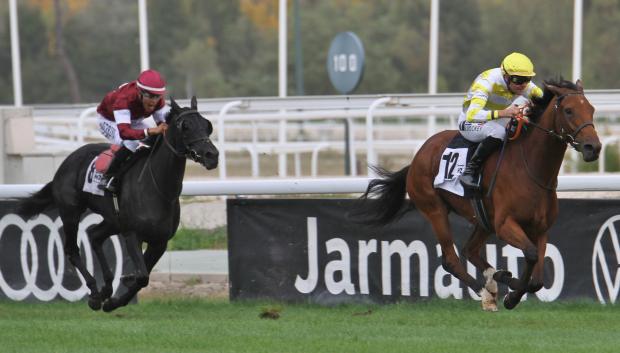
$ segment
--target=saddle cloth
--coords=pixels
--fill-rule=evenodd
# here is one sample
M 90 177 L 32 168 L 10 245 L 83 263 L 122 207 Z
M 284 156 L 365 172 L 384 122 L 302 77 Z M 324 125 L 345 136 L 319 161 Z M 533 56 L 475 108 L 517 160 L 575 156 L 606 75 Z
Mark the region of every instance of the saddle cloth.
M 466 140 L 459 132 L 450 142 L 442 154 L 438 172 L 434 180 L 433 187 L 440 188 L 461 196 L 465 196 L 465 191 L 463 187 L 459 182 L 459 178 L 462 174 L 474 148 L 478 144 Z
M 104 191 L 98 188 L 98 186 L 104 174 L 107 170 L 115 153 L 121 147 L 117 145 L 111 145 L 110 149 L 108 149 L 102 152 L 92 160 L 88 167 L 83 188 L 83 191 L 96 195 L 104 196 Z
M 92 160 L 87 169 L 83 189 L 83 191 L 89 193 L 100 196 L 104 196 L 104 191 L 98 188 L 98 186 L 103 176 L 102 172 L 98 171 L 95 165 L 98 158 L 98 156 Z

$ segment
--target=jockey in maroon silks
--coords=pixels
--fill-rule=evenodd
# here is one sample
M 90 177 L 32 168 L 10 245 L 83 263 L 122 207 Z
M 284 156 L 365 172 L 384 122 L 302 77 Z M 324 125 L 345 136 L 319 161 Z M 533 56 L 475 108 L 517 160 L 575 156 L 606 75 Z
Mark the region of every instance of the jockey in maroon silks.
M 164 78 L 158 71 L 149 69 L 142 72 L 136 80 L 122 85 L 116 89 L 106 94 L 97 109 L 98 114 L 97 118 L 99 131 L 113 144 L 121 145 L 120 149 L 115 153 L 113 159 L 98 188 L 116 192 L 115 177 L 124 161 L 139 147 L 141 140 L 147 137 L 162 134 L 166 131 L 167 127 L 165 120 L 170 108 L 165 102 L 164 95 L 166 91 Z M 143 120 L 152 115 L 157 127 L 149 127 Z

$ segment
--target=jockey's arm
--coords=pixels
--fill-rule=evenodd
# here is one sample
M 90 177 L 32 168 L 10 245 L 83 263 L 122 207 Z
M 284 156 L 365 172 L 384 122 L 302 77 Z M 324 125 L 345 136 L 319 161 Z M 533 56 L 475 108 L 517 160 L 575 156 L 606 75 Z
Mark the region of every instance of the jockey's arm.
M 164 120 L 164 122 L 159 122 L 157 127 L 152 128 L 140 129 L 133 129 L 131 126 L 130 110 L 126 109 L 124 110 L 115 110 L 114 113 L 115 119 L 121 139 L 126 140 L 139 140 L 143 139 L 148 136 L 161 134 L 167 130 L 167 125 Z

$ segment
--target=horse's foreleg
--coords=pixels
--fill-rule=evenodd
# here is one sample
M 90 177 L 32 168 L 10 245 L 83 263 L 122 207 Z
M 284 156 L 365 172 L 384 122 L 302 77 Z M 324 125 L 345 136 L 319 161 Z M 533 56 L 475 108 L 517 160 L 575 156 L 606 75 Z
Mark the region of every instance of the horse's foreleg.
M 462 252 L 464 258 L 469 260 L 483 275 L 486 282 L 483 290 L 479 293 L 481 297 L 481 304 L 484 311 L 497 311 L 497 294 L 498 290 L 497 283 L 493 278 L 493 274 L 497 271 L 482 257 L 480 252 L 485 240 L 488 238 L 489 234 L 480 227 L 481 226 L 476 225 Z
M 544 263 L 544 257 L 545 257 L 547 241 L 548 237 L 547 233 L 543 233 L 537 238 L 538 252 L 538 261 L 534 267 L 530 281 L 527 288 L 527 292 L 531 293 L 535 293 L 543 287 Z
M 106 300 L 103 306 L 104 311 L 109 312 L 121 306 L 126 306 L 140 289 L 148 285 L 148 272 L 144 261 L 144 257 L 141 248 L 141 242 L 139 241 L 135 232 L 128 232 L 127 234 L 123 234 L 125 237 L 127 247 L 127 251 L 135 267 L 135 273 L 130 275 L 124 276 L 121 281 L 127 288 L 127 292 L 119 297 L 112 297 Z
M 513 246 L 523 251 L 525 262 L 525 267 L 519 279 L 515 279 L 510 276 L 508 272 L 504 271 L 499 271 L 495 273 L 494 278 L 496 281 L 509 285 L 513 292 L 508 293 L 504 299 L 504 306 L 508 309 L 513 309 L 520 301 L 523 295 L 526 293 L 528 284 L 534 267 L 538 260 L 538 251 L 536 246 L 531 242 L 522 229 L 512 218 L 508 217 L 498 230 L 498 237 Z

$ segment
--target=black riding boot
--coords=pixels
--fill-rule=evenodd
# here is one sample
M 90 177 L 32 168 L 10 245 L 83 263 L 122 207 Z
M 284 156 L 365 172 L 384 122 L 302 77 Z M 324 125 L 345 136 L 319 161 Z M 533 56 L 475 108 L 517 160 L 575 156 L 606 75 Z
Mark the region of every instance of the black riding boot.
M 477 147 L 460 178 L 461 184 L 465 187 L 474 189 L 478 187 L 478 176 L 480 168 L 486 159 L 502 144 L 502 140 L 500 139 L 489 136 L 484 139 Z
M 98 184 L 99 189 L 106 190 L 112 193 L 116 193 L 118 190 L 116 179 L 117 174 L 124 161 L 132 154 L 132 151 L 123 145 L 122 145 L 120 149 L 116 151 L 112 160 L 106 172 L 103 176 L 99 185 Z

